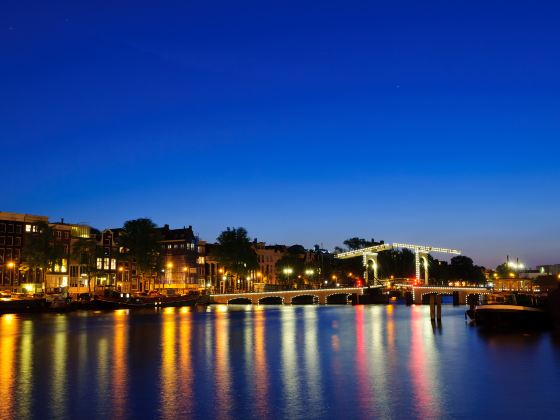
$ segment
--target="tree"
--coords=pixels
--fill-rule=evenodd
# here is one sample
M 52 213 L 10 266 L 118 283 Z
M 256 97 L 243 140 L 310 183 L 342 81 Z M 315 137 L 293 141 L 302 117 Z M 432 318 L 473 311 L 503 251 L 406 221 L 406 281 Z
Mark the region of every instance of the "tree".
M 379 245 L 384 243 L 384 241 L 376 242 L 373 237 L 370 241 L 369 241 L 363 238 L 356 237 L 352 237 L 344 241 L 343 243 L 348 249 L 349 250 L 355 250 L 372 246 Z
M 156 224 L 150 218 L 139 218 L 141 219 L 130 220 L 125 223 L 122 231 L 117 239 L 117 243 L 122 247 L 126 249 L 127 254 L 135 261 L 137 271 L 140 275 L 143 287 L 146 288 L 145 279 L 146 273 L 151 278 L 157 273 L 159 266 L 160 242 L 161 236 Z M 147 289 L 151 288 L 149 279 Z
M 415 256 L 413 252 L 408 249 L 389 249 L 391 250 L 386 250 L 379 253 L 377 258 L 379 270 L 378 274 L 380 278 L 389 278 L 393 276 L 396 278 L 410 278 L 415 276 Z
M 275 268 L 277 272 L 281 273 L 282 277 L 281 278 L 286 282 L 286 286 L 291 286 L 291 279 L 301 288 L 301 282 L 297 279 L 302 279 L 305 271 L 305 262 L 306 250 L 300 245 L 295 245 L 288 248 L 285 255 L 277 261 Z M 292 271 L 289 273 L 283 273 L 287 269 Z
M 72 246 L 71 258 L 78 262 L 82 269 L 87 275 L 88 287 L 88 291 L 91 295 L 91 275 L 97 272 L 97 258 L 101 255 L 95 239 L 89 238 L 79 238 Z
M 39 222 L 37 225 L 37 232 L 26 234 L 22 250 L 22 259 L 31 269 L 40 270 L 40 281 L 43 286 L 43 290 L 46 291 L 45 276 L 47 269 L 53 269 L 55 264 L 60 264 L 64 256 L 64 252 L 63 245 L 56 241 L 54 231 L 46 222 Z
M 459 255 L 452 258 L 450 262 L 449 269 L 449 278 L 453 280 L 460 280 L 479 283 L 485 283 L 484 268 L 479 266 L 475 266 L 472 259 L 466 256 Z
M 508 266 L 507 263 L 503 263 L 499 265 L 498 265 L 495 270 L 499 277 L 500 278 L 508 278 L 511 272 L 511 270 Z
M 250 271 L 257 269 L 259 266 L 257 256 L 254 250 L 246 229 L 242 227 L 238 228 L 232 227 L 229 227 L 218 236 L 217 241 L 219 245 L 216 249 L 215 254 L 219 263 L 225 267 L 226 271 L 231 273 L 236 279 L 240 277 L 246 277 Z

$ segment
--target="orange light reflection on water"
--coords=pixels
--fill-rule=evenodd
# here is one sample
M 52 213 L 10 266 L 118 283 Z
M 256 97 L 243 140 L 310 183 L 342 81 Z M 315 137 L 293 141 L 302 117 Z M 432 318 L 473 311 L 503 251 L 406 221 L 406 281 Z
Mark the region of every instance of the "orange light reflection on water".
M 253 312 L 254 341 L 255 381 L 255 394 L 256 416 L 262 418 L 266 418 L 269 413 L 267 402 L 269 398 L 268 391 L 269 393 L 268 386 L 269 381 L 266 358 L 265 331 L 265 321 L 266 315 L 265 311 L 260 310 Z
M 215 395 L 217 405 L 216 410 L 222 416 L 227 418 L 232 406 L 231 373 L 231 369 L 229 355 L 229 314 L 220 308 L 224 307 L 227 312 L 227 306 L 219 306 L 215 314 L 215 332 L 214 336 L 215 342 L 215 358 L 214 363 L 216 367 L 215 371 L 216 397 Z
M 16 343 L 17 333 L 19 326 L 19 319 L 12 314 L 1 315 L 0 322 L 0 335 L 2 338 L 0 341 L 0 418 L 7 419 L 13 417 L 13 400 L 15 377 L 15 365 L 14 361 L 16 353 Z
M 179 379 L 177 386 L 177 392 L 180 396 L 182 405 L 181 406 L 183 414 L 188 415 L 193 411 L 193 404 L 194 396 L 193 392 L 195 369 L 192 365 L 191 354 L 191 338 L 192 334 L 191 330 L 192 314 L 187 306 L 180 309 L 180 316 L 175 320 L 180 323 L 179 328 Z
M 170 312 L 165 310 L 171 308 L 164 308 L 164 317 L 162 318 L 161 345 L 160 399 L 162 418 L 167 419 L 175 419 L 179 408 L 178 404 L 181 398 L 176 391 L 177 380 L 176 351 L 176 319 Z
M 126 407 L 128 379 L 128 366 L 127 362 L 128 356 L 128 310 L 117 310 L 113 313 L 114 317 L 113 346 L 114 344 L 112 366 L 113 380 L 113 391 L 112 395 L 113 401 L 113 410 L 112 417 L 118 419 L 126 417 Z

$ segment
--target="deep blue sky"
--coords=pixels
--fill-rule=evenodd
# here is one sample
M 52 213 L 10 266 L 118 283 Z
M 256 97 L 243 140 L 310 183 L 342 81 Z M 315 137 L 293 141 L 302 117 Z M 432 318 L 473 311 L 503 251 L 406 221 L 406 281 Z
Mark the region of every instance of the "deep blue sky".
M 3 154 L 0 210 L 41 214 L 100 227 L 119 226 L 127 219 L 151 216 L 158 224 L 193 225 L 203 240 L 213 240 L 225 226 L 246 226 L 251 236 L 273 243 L 321 243 L 330 249 L 352 235 L 459 248 L 481 265 L 494 266 L 510 254 L 530 264 L 560 263 L 560 24 L 560 7 L 553 2 L 473 1 L 406 2 L 198 1 L 156 2 L 96 2 L 4 0 L 0 17 L 0 139 Z

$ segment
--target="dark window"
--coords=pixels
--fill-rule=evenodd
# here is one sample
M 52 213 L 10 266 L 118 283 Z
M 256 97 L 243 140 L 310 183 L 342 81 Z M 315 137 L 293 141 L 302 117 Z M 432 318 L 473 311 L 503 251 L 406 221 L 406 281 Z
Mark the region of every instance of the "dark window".
M 5 232 L 6 228 L 6 227 L 5 223 L 0 223 L 0 232 Z
M 14 245 L 17 246 L 21 246 L 21 237 L 15 237 L 14 241 Z
M 6 245 L 11 246 L 13 246 L 13 238 L 12 236 L 8 236 L 7 238 L 6 236 Z
M 69 238 L 69 233 L 70 232 L 66 231 L 64 233 L 64 238 L 67 239 Z
M 16 233 L 21 234 L 22 230 L 22 226 L 18 224 L 17 226 L 16 224 Z
M 5 238 L 4 236 L 0 236 L 0 245 L 4 245 L 5 243 Z
M 8 224 L 7 227 L 7 233 L 13 233 L 14 231 L 14 225 L 12 224 Z

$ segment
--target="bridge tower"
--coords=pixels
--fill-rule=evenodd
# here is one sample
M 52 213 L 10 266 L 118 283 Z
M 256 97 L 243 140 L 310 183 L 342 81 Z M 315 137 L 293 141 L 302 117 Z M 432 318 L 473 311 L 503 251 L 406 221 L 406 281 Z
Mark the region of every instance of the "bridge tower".
M 385 243 L 377 245 L 339 253 L 334 257 L 344 259 L 362 256 L 365 269 L 364 278 L 368 285 L 368 264 L 371 263 L 374 272 L 374 276 L 377 281 L 378 277 L 378 259 L 377 261 L 378 252 L 394 249 L 401 249 L 403 248 L 413 250 L 415 254 L 415 259 L 416 279 L 420 281 L 422 265 L 424 268 L 424 283 L 428 284 L 429 277 L 428 260 L 428 255 L 433 252 L 460 255 L 461 251 L 455 249 L 451 249 L 421 245 L 401 243 Z
M 364 284 L 369 285 L 369 269 L 370 262 L 373 269 L 374 282 L 378 279 L 378 266 L 377 259 L 378 253 L 363 253 L 364 276 Z
M 422 251 L 418 249 L 415 249 L 415 263 L 416 279 L 419 280 L 421 279 L 421 268 L 424 267 L 424 284 L 428 284 L 429 280 L 428 261 L 428 253 Z

